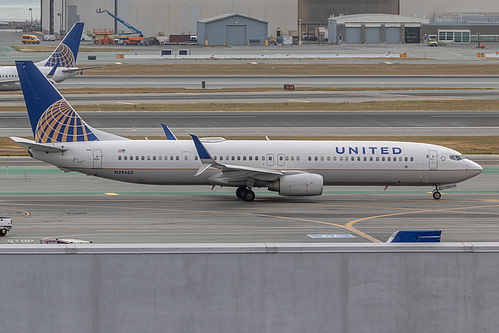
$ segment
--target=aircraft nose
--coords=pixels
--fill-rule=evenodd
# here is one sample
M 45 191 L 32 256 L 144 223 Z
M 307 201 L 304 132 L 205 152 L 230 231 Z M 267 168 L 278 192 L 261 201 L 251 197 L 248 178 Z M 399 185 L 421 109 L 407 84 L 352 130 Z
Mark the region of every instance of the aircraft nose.
M 482 174 L 483 169 L 479 164 L 470 160 L 468 163 L 467 170 L 469 172 L 474 176 L 479 175 L 481 172 Z

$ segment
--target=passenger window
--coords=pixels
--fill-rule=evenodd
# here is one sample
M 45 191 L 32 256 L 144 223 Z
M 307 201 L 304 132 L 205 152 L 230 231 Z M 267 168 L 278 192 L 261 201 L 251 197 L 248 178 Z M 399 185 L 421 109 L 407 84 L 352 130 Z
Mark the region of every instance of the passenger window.
M 362 159 L 359 157 L 357 157 L 357 161 L 360 161 Z
M 411 162 L 415 160 L 414 159 L 413 157 L 410 157 L 410 160 Z
M 156 156 L 153 156 L 153 160 L 156 160 Z
M 161 160 L 162 160 L 162 156 L 158 156 L 158 159 Z
M 324 161 L 324 156 L 321 156 L 321 161 Z
M 239 156 L 237 156 L 237 160 L 240 161 L 241 159 L 241 157 Z
M 127 156 L 124 156 L 124 160 L 127 160 Z
M 235 156 L 231 156 L 232 161 L 236 160 L 235 159 Z
M 251 162 L 252 160 L 252 156 L 250 156 L 248 157 Z
M 122 156 L 118 156 L 118 160 L 121 160 L 122 158 Z
M 345 156 L 345 161 L 348 161 L 349 159 L 349 157 L 347 156 Z
M 373 157 L 371 155 L 370 160 L 371 161 L 373 161 Z
M 255 161 L 258 161 L 258 156 L 255 156 Z
M 135 159 L 138 160 L 139 160 L 139 156 L 136 156 Z
M 383 155 L 382 160 L 383 161 L 385 161 L 385 157 Z
M 337 159 L 337 157 L 335 155 L 333 158 L 333 161 L 336 161 Z
M 174 155 L 170 156 L 170 160 L 173 161 L 174 160 L 174 156 L 172 156 Z
M 195 160 L 197 161 L 198 160 L 198 156 L 195 156 Z
M 246 156 L 243 156 L 243 161 L 246 161 Z
M 316 161 L 318 161 L 318 157 L 316 155 L 314 159 Z
M 282 161 L 283 161 L 283 156 L 279 156 L 279 160 Z
M 379 156 L 377 156 L 376 159 L 376 161 L 379 161 Z
M 188 160 L 188 156 L 186 156 L 188 155 L 184 156 L 184 160 L 188 161 L 186 160 Z
M 179 161 L 180 159 L 180 157 L 178 156 L 176 156 L 176 160 Z
M 130 156 L 130 160 L 133 160 L 133 156 Z
M 341 155 L 339 159 L 341 161 L 343 161 L 343 157 Z
M 296 158 L 297 161 L 300 161 L 300 157 L 298 155 Z
M 367 157 L 364 156 L 364 159 L 362 160 L 367 161 Z
M 387 157 L 387 161 L 391 161 L 391 157 Z
M 149 156 L 147 156 L 147 160 L 150 160 L 152 158 Z
M 308 158 L 308 161 L 311 161 L 312 160 L 310 155 Z

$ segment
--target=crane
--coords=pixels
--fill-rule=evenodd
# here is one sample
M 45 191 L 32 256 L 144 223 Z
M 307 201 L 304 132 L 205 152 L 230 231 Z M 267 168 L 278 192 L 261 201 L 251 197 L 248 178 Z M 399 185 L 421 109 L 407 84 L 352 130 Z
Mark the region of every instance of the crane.
M 125 21 L 121 19 L 107 10 L 103 10 L 100 8 L 99 8 L 95 11 L 98 13 L 106 13 L 112 17 L 116 20 L 124 25 L 128 28 L 134 32 L 120 34 L 123 35 L 134 35 L 136 34 L 142 36 L 142 32 Z

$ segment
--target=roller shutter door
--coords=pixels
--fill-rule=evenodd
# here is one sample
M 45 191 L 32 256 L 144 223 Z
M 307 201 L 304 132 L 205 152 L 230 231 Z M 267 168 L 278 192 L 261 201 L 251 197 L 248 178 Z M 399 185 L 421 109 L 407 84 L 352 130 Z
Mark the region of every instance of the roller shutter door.
M 381 28 L 379 27 L 366 27 L 365 30 L 365 42 L 369 44 L 379 44 L 381 41 Z
M 361 27 L 346 27 L 345 30 L 345 42 L 348 44 L 360 44 L 361 42 Z
M 246 34 L 246 26 L 244 25 L 227 25 L 226 28 L 226 34 L 227 38 L 226 43 L 228 45 L 247 45 Z
M 391 44 L 397 44 L 401 43 L 401 28 L 399 27 L 386 27 L 385 30 L 385 39 L 386 43 Z

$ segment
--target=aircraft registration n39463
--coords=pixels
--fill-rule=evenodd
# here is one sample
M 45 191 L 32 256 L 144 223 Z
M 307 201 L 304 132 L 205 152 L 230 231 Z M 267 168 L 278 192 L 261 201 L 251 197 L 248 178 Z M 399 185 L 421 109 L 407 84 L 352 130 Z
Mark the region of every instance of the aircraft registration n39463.
M 482 173 L 481 166 L 452 149 L 432 144 L 388 141 L 368 141 L 226 140 L 222 138 L 200 138 L 191 134 L 192 140 L 178 140 L 165 125 L 166 140 L 132 140 L 96 129 L 85 123 L 64 98 L 31 61 L 18 61 L 16 64 L 35 140 L 12 137 L 14 141 L 27 148 L 32 157 L 52 164 L 62 169 L 125 182 L 164 185 L 213 185 L 234 187 L 238 198 L 248 201 L 256 199 L 252 188 L 262 187 L 284 196 L 307 196 L 322 195 L 324 185 L 433 186 L 433 199 L 441 199 L 440 190 L 453 187 L 458 183 Z

